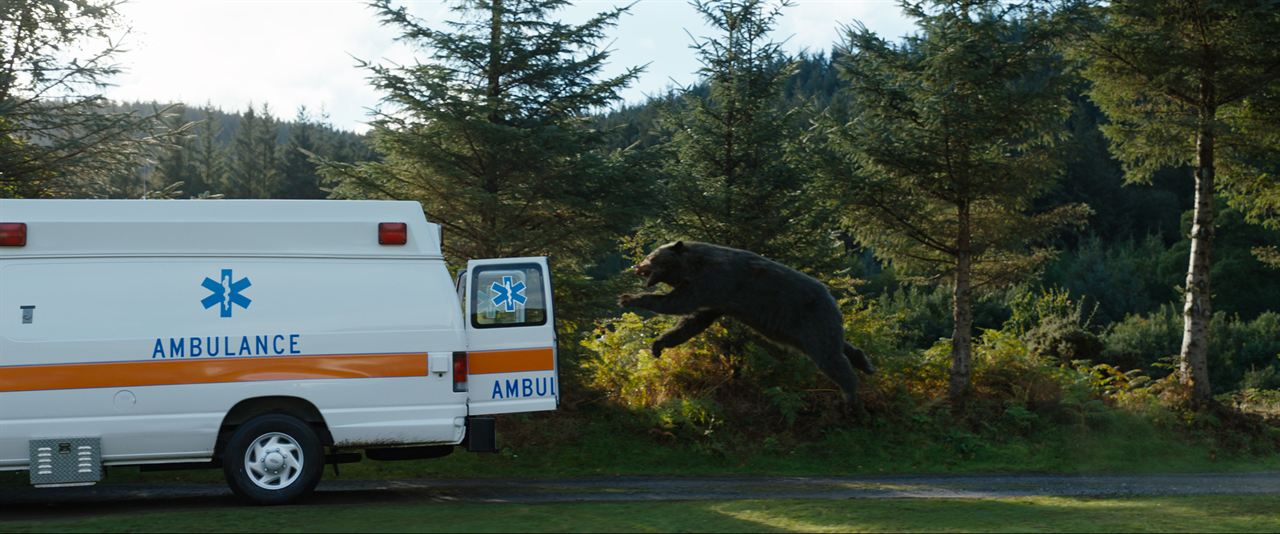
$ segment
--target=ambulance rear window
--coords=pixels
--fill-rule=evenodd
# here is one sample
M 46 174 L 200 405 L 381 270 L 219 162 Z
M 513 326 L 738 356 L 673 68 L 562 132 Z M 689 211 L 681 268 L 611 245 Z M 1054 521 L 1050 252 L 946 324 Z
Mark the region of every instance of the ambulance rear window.
M 472 273 L 471 320 L 474 328 L 489 328 L 535 326 L 546 324 L 547 319 L 544 290 L 544 275 L 540 265 L 522 264 L 498 265 L 478 268 Z

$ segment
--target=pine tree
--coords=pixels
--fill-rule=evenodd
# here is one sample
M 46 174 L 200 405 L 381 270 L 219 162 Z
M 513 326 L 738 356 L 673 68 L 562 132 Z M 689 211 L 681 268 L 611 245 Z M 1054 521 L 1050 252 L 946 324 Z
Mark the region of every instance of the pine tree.
M 184 117 L 186 110 L 185 106 L 179 104 L 172 107 L 171 112 L 162 119 L 168 130 L 176 133 L 170 144 L 160 149 L 152 175 L 151 181 L 163 188 L 171 188 L 176 192 L 187 191 L 196 171 L 193 161 L 194 138 L 190 131 L 192 125 L 187 122 Z
M 317 127 L 304 105 L 298 109 L 296 118 L 289 131 L 289 140 L 283 149 L 280 161 L 280 183 L 279 198 L 298 199 L 319 199 L 328 196 L 320 189 L 319 178 L 316 168 L 316 164 L 311 161 L 311 154 L 317 153 L 317 142 L 313 135 Z
M 701 0 L 692 4 L 718 35 L 694 42 L 707 90 L 686 89 L 684 97 L 662 119 L 670 139 L 660 147 L 664 156 L 663 212 L 646 233 L 665 238 L 690 238 L 750 250 L 806 269 L 834 256 L 829 247 L 822 246 L 831 240 L 820 226 L 825 219 L 809 188 L 809 176 L 797 161 L 797 142 L 803 131 L 783 96 L 784 85 L 796 68 L 783 54 L 778 43 L 767 38 L 786 4 L 772 5 L 764 0 Z
M 613 9 L 576 26 L 550 19 L 565 0 L 478 0 L 455 3 L 447 30 L 433 29 L 385 0 L 374 2 L 384 23 L 399 28 L 402 40 L 418 46 L 430 54 L 411 67 L 370 66 L 374 85 L 385 94 L 384 107 L 370 132 L 370 141 L 383 160 L 355 165 L 327 165 L 326 174 L 343 182 L 337 193 L 342 196 L 411 199 L 421 202 L 429 219 L 445 227 L 445 254 L 454 263 L 476 258 L 549 254 L 561 276 L 579 272 L 618 235 L 632 227 L 644 196 L 639 171 L 628 167 L 626 158 L 603 150 L 603 135 L 589 127 L 589 113 L 617 100 L 619 91 L 637 77 L 636 68 L 611 78 L 599 78 L 610 52 L 598 45 L 626 8 Z
M 235 135 L 232 148 L 232 166 L 229 176 L 228 195 L 234 198 L 264 199 L 273 197 L 279 185 L 278 154 L 276 145 L 277 127 L 267 105 L 263 104 L 260 112 L 255 112 L 251 104 L 243 115 L 240 126 Z
M 1249 221 L 1271 229 L 1280 230 L 1280 85 L 1273 85 L 1244 100 L 1241 105 L 1223 120 L 1231 126 L 1231 139 L 1224 144 L 1227 157 L 1223 163 L 1223 175 L 1231 176 L 1226 185 L 1226 197 L 1231 205 L 1243 211 Z M 1280 247 L 1262 245 L 1253 247 L 1254 255 L 1264 263 L 1280 269 Z
M 953 320 L 949 396 L 954 408 L 963 410 L 970 385 L 974 290 L 1015 281 L 1049 256 L 1048 250 L 1031 248 L 1035 240 L 1064 225 L 1083 220 L 1088 208 L 1076 205 L 1033 213 L 1032 202 L 1048 191 L 1062 171 L 1060 147 L 1069 110 L 1061 64 L 1052 42 L 1055 35 L 1045 13 L 1033 8 L 992 1 L 943 1 L 906 5 L 906 14 L 914 19 L 921 32 L 893 45 L 859 24 L 848 29 L 838 62 L 852 99 L 852 120 L 829 131 L 831 148 L 827 164 L 832 186 L 844 203 L 847 226 L 859 242 L 900 269 L 931 280 L 948 279 L 953 287 Z
M 11 196 L 109 195 L 110 182 L 134 171 L 163 140 L 164 129 L 160 119 L 165 110 L 149 112 L 106 112 L 109 104 L 100 92 L 110 77 L 119 72 L 114 59 L 121 46 L 112 35 L 121 24 L 116 1 L 82 0 L 0 0 L 0 95 L 0 197 Z
M 193 172 L 191 180 L 186 189 L 189 195 L 194 196 L 217 194 L 224 190 L 227 180 L 225 150 L 218 144 L 217 137 L 222 132 L 221 122 L 206 105 L 202 119 L 196 127 L 197 135 L 192 157 Z
M 1239 117 L 1251 97 L 1278 90 L 1280 72 L 1280 3 L 1261 0 L 1115 0 L 1095 9 L 1086 22 L 1076 53 L 1087 62 L 1083 73 L 1094 85 L 1089 94 L 1112 122 L 1102 127 L 1115 155 L 1124 163 L 1127 180 L 1146 183 L 1159 168 L 1191 165 L 1196 183 L 1190 254 L 1185 285 L 1184 328 L 1179 367 L 1180 380 L 1191 387 L 1195 401 L 1208 401 L 1211 394 L 1208 365 L 1209 325 L 1212 315 L 1210 283 L 1218 164 L 1223 158 L 1220 149 L 1231 150 L 1232 140 L 1245 140 L 1234 117 Z

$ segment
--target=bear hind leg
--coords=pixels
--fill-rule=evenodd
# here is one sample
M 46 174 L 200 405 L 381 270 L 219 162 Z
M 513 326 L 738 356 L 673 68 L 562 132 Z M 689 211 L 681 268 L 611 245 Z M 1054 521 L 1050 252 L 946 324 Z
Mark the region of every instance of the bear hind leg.
M 850 361 L 843 353 L 842 349 L 838 346 L 834 346 L 824 343 L 814 343 L 804 347 L 804 351 L 817 365 L 821 371 L 838 385 L 844 393 L 846 401 L 856 404 L 856 396 L 859 380 Z
M 876 369 L 865 352 L 858 348 L 853 346 L 847 342 L 843 342 L 843 352 L 850 362 L 855 368 L 859 369 L 868 374 L 874 374 Z

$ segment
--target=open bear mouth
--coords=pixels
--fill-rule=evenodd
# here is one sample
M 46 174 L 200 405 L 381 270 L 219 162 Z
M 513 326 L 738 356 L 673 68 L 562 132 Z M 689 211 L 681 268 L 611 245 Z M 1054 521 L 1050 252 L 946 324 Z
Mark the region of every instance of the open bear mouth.
M 639 276 L 646 279 L 648 286 L 654 286 L 657 282 L 656 277 L 653 276 L 654 272 L 651 266 L 647 265 L 640 265 L 635 268 L 635 273 Z

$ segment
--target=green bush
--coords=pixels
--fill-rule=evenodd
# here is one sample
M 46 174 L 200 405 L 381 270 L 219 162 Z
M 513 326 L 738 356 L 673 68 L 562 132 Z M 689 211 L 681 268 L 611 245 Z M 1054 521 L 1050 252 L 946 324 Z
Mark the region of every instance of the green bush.
M 1098 336 L 1090 326 L 1091 313 L 1065 290 L 1010 291 L 1009 318 L 1001 328 L 983 328 L 973 344 L 972 395 L 963 417 L 954 416 L 947 401 L 951 343 L 947 338 L 937 340 L 926 350 L 914 350 L 905 310 L 890 311 L 853 293 L 851 285 L 834 284 L 845 319 L 847 340 L 869 352 L 880 372 L 865 379 L 858 398 L 872 418 L 851 417 L 838 389 L 805 356 L 773 346 L 729 318 L 655 360 L 648 351 L 653 339 L 677 320 L 667 316 L 645 317 L 630 313 L 603 322 L 580 344 L 583 385 L 609 408 L 622 411 L 639 436 L 689 447 L 718 457 L 801 450 L 843 428 L 918 429 L 959 457 L 982 456 L 984 450 L 1054 432 L 1121 432 L 1137 418 L 1156 426 L 1191 434 L 1216 432 L 1208 416 L 1176 409 L 1187 393 L 1174 377 L 1151 378 L 1168 372 L 1151 364 L 1177 352 L 1181 331 L 1181 317 L 1171 305 L 1146 316 L 1130 316 Z M 1270 362 L 1275 362 L 1280 315 L 1266 314 L 1252 321 L 1229 320 L 1225 315 L 1214 316 L 1212 351 L 1232 351 L 1231 359 L 1213 358 L 1215 368 L 1247 362 L 1257 364 L 1246 380 L 1257 389 L 1280 380 Z
M 1273 365 L 1257 369 L 1250 369 L 1244 373 L 1240 383 L 1240 388 L 1242 391 L 1253 390 L 1275 390 L 1280 389 L 1280 371 Z
M 1249 321 L 1222 313 L 1214 314 L 1210 326 L 1209 360 L 1211 384 L 1217 392 L 1252 387 L 1242 382 L 1248 372 L 1264 369 L 1277 365 L 1280 354 L 1280 313 L 1266 312 Z M 1182 313 L 1171 303 L 1148 315 L 1132 315 L 1113 325 L 1103 336 L 1105 360 L 1125 362 L 1126 366 L 1147 368 L 1154 373 L 1160 372 L 1156 363 L 1174 360 L 1180 351 L 1183 329 Z
M 822 375 L 810 359 L 794 351 L 777 347 L 730 319 L 723 320 L 683 345 L 665 350 L 661 359 L 652 358 L 649 349 L 653 340 L 677 320 L 668 316 L 645 318 L 632 312 L 602 323 L 582 345 L 586 354 L 581 365 L 588 388 L 603 393 L 608 401 L 639 413 L 657 428 L 674 436 L 705 442 L 713 441 L 715 426 L 730 421 L 732 427 L 750 433 L 780 432 L 803 426 L 818 432 L 816 425 L 799 425 L 802 421 L 812 423 L 841 419 L 844 398 L 838 388 Z M 835 285 L 844 312 L 847 340 L 867 351 L 877 366 L 891 370 L 902 366 L 898 345 L 900 332 L 893 316 L 887 316 L 849 291 L 848 285 Z M 882 384 L 878 380 L 884 372 L 868 379 L 862 395 L 877 405 Z
M 1171 305 L 1166 304 L 1150 314 L 1141 315 L 1137 314 L 1127 316 L 1122 320 L 1111 325 L 1103 335 L 1104 357 L 1106 361 L 1115 362 L 1124 367 L 1153 369 L 1153 364 L 1159 361 L 1175 358 L 1180 349 L 1183 326 L 1181 313 Z
M 1069 291 L 1062 289 L 1051 289 L 1038 294 L 1030 291 L 1021 292 L 1011 300 L 1011 317 L 1003 329 L 1020 334 L 1032 356 L 1046 358 L 1057 363 L 1068 364 L 1075 360 L 1086 360 L 1097 361 L 1102 353 L 1102 340 L 1089 329 L 1093 313 L 1086 313 L 1084 303 L 1072 301 Z
M 1280 314 L 1273 312 L 1264 312 L 1251 321 L 1245 321 L 1236 316 L 1228 316 L 1224 313 L 1215 313 L 1211 326 L 1209 357 L 1210 361 L 1211 381 L 1218 392 L 1242 388 L 1241 382 L 1247 371 L 1268 368 L 1277 364 L 1280 353 Z
M 1098 324 L 1108 324 L 1119 320 L 1127 314 L 1149 312 L 1175 297 L 1174 289 L 1185 276 L 1186 251 L 1178 254 L 1170 250 L 1159 236 L 1150 236 L 1141 240 L 1130 240 L 1107 243 L 1096 237 L 1086 239 L 1071 253 L 1061 255 L 1047 267 L 1044 277 L 1044 284 L 1063 288 L 1091 305 L 1095 305 Z
M 1070 319 L 1059 317 L 1049 317 L 1025 334 L 1030 353 L 1035 356 L 1048 358 L 1059 363 L 1067 364 L 1075 360 L 1085 360 L 1098 361 L 1103 352 L 1103 343 L 1098 336 Z
M 876 308 L 884 313 L 894 317 L 900 329 L 905 347 L 923 350 L 931 346 L 940 339 L 950 339 L 953 333 L 952 298 L 951 289 L 947 287 L 924 288 L 917 286 L 906 286 L 882 293 L 876 300 Z M 999 328 L 1009 317 L 1009 310 L 1002 293 L 980 293 L 973 303 L 974 328 Z
M 1064 371 L 1056 362 L 1046 357 L 1033 354 L 1022 340 L 1011 332 L 1002 330 L 988 330 L 983 333 L 974 349 L 973 370 L 972 380 L 975 396 L 999 405 L 999 410 L 1003 412 L 1010 406 L 1019 406 L 1034 412 L 1051 412 L 1057 410 L 1063 398 L 1064 382 L 1062 378 Z

